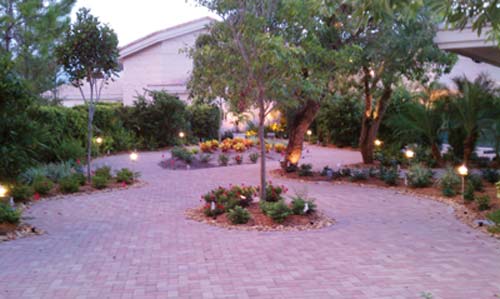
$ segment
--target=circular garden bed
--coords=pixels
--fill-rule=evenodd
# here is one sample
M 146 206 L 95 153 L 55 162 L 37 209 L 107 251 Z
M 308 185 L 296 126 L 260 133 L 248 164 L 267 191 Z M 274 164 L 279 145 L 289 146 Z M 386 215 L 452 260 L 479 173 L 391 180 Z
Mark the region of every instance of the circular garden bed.
M 219 187 L 202 196 L 202 200 L 206 204 L 186 211 L 186 216 L 190 219 L 209 224 L 231 229 L 267 231 L 281 231 L 317 229 L 332 225 L 335 221 L 322 213 L 316 210 L 316 205 L 313 200 L 309 199 L 303 195 L 296 195 L 287 200 L 283 196 L 288 190 L 283 186 L 276 186 L 269 183 L 266 186 L 266 200 L 253 201 L 259 190 L 258 187 L 246 186 L 230 186 L 227 188 Z

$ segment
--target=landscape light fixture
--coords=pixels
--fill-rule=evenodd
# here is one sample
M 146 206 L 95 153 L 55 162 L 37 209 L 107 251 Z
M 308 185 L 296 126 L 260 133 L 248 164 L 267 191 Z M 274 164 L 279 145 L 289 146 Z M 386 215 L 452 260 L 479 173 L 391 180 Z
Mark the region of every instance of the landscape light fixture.
M 0 198 L 3 197 L 5 197 L 7 195 L 8 191 L 8 189 L 2 185 L 0 185 Z
M 184 138 L 185 137 L 185 133 L 181 131 L 180 133 L 179 131 L 179 136 L 180 138 Z
M 132 152 L 129 156 L 129 157 L 132 162 L 136 162 L 138 158 L 138 154 L 136 152 Z
M 96 139 L 96 143 L 100 145 L 101 143 L 102 145 L 103 139 L 102 137 L 101 137 L 97 137 Z
M 374 144 L 375 146 L 380 147 L 381 146 L 383 142 L 381 140 L 377 139 L 375 139 Z
M 413 150 L 409 149 L 408 148 L 405 152 L 405 154 L 406 158 L 410 159 L 414 158 L 415 154 L 415 152 Z
M 464 196 L 465 190 L 465 178 L 468 174 L 468 169 L 465 164 L 460 166 L 457 169 L 457 171 L 461 177 L 462 181 L 462 199 L 465 200 L 465 194 Z

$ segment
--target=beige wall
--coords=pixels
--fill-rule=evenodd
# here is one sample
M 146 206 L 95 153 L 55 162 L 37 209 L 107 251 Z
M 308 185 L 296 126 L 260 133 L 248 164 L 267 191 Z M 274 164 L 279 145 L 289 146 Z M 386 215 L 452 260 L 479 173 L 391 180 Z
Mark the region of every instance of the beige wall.
M 442 76 L 438 81 L 446 85 L 453 90 L 455 88 L 454 84 L 452 80 L 453 78 L 465 75 L 469 80 L 474 80 L 479 74 L 483 72 L 488 74 L 492 79 L 496 81 L 498 86 L 500 86 L 500 68 L 486 63 L 476 63 L 470 58 L 458 55 L 459 58 L 457 62 L 450 73 Z

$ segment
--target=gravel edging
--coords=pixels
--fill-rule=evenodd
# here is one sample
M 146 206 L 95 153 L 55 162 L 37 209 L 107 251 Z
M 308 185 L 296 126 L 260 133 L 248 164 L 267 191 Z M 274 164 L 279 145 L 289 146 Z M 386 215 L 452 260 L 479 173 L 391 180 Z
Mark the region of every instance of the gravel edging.
M 331 218 L 325 214 L 320 212 L 316 212 L 317 220 L 313 224 L 309 224 L 297 226 L 289 226 L 279 225 L 271 227 L 269 226 L 256 225 L 252 226 L 244 225 L 236 225 L 220 223 L 215 220 L 200 214 L 198 206 L 197 208 L 192 208 L 185 211 L 185 215 L 187 219 L 214 226 L 230 230 L 250 231 L 269 232 L 287 232 L 308 231 L 320 229 L 331 226 L 335 224 L 335 220 Z

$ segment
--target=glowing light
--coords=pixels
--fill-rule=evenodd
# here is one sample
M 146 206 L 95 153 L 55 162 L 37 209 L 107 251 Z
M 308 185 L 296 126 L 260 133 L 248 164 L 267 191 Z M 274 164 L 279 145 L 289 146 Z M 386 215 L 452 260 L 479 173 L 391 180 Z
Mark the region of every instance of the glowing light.
M 136 152 L 132 152 L 129 156 L 130 160 L 134 162 L 137 161 L 138 157 L 138 154 Z
M 462 176 L 467 176 L 468 174 L 468 167 L 467 169 L 466 165 L 462 165 L 457 168 L 458 173 Z
M 406 158 L 410 159 L 414 157 L 415 156 L 415 152 L 413 150 L 409 149 L 405 151 L 405 154 Z
M 312 134 L 312 131 L 311 130 L 307 130 L 306 134 L 309 136 L 313 135 Z
M 179 136 L 180 138 L 184 138 L 185 137 L 185 133 L 181 131 L 180 133 L 179 131 Z
M 98 144 L 102 144 L 103 140 L 102 137 L 97 137 L 96 140 L 97 145 Z
M 380 147 L 382 145 L 382 141 L 378 139 L 377 139 L 374 141 L 374 145 L 378 147 Z
M 9 190 L 5 187 L 1 185 L 0 186 L 0 197 L 5 197 L 8 191 Z

